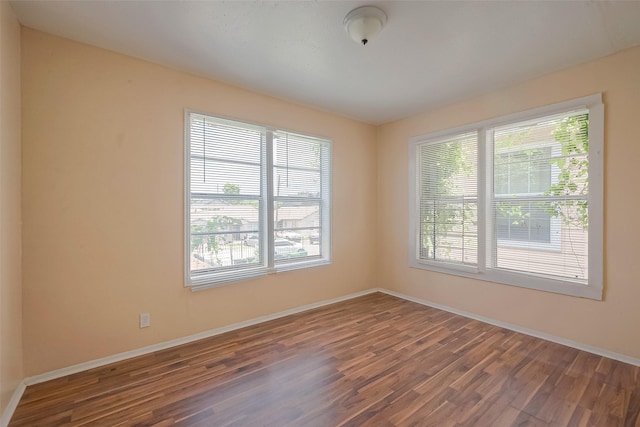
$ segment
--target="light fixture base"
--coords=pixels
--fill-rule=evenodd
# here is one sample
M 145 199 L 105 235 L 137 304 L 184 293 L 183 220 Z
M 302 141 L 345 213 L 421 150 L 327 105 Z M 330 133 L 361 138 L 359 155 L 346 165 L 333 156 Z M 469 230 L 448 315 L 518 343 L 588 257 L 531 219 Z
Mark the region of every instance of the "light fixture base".
M 373 6 L 362 6 L 350 11 L 345 17 L 343 23 L 346 31 L 353 40 L 365 47 L 373 38 L 379 34 L 386 23 L 387 19 L 385 12 L 378 8 Z

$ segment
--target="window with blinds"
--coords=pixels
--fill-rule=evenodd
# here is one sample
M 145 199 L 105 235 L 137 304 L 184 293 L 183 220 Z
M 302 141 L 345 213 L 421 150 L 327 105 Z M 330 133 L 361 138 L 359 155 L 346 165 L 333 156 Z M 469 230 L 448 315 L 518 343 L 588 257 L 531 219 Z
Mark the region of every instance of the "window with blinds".
M 330 212 L 327 197 L 329 193 L 330 180 L 329 159 L 330 153 L 328 144 L 324 141 L 311 137 L 279 130 L 273 135 L 274 243 L 274 255 L 276 264 L 286 264 L 293 258 L 317 258 L 321 256 L 323 247 L 322 235 L 328 230 Z M 310 245 L 300 245 L 306 242 Z
M 604 111 L 600 95 L 580 99 L 417 138 L 410 140 L 411 211 L 410 226 L 411 248 L 410 265 L 423 268 L 503 283 L 597 299 L 602 298 L 602 164 Z
M 588 142 L 589 112 L 584 109 L 489 129 L 487 141 L 489 149 L 493 151 L 493 191 L 489 192 L 490 213 L 487 217 L 487 229 L 494 230 L 493 236 L 497 241 L 491 264 L 493 268 L 532 274 L 587 284 L 588 274 L 588 213 L 589 175 Z
M 418 146 L 418 175 L 417 180 L 419 200 L 418 255 L 421 260 L 431 260 L 468 265 L 476 265 L 478 245 L 477 236 L 477 135 L 473 133 L 466 133 L 423 143 Z
M 203 288 L 240 280 L 282 270 L 307 267 L 328 263 L 330 258 L 330 141 L 322 139 L 196 113 L 186 113 L 187 132 L 186 141 L 186 234 L 185 245 L 186 285 Z

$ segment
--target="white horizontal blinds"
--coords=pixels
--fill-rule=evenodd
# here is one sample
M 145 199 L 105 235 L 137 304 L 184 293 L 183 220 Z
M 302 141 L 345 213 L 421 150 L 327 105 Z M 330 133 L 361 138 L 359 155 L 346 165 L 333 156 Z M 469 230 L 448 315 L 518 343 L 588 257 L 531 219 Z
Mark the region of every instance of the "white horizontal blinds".
M 329 158 L 329 141 L 283 131 L 276 131 L 273 140 L 273 183 L 274 205 L 274 258 L 277 264 L 287 264 L 319 257 L 326 257 L 328 249 L 329 211 Z
M 488 135 L 493 148 L 493 190 L 487 220 L 493 222 L 486 228 L 494 231 L 494 247 L 493 268 L 513 271 L 586 284 L 588 276 L 588 110 L 580 110 L 495 128 Z
M 192 279 L 220 271 L 236 270 L 240 275 L 243 269 L 263 265 L 263 258 L 260 249 L 263 238 L 261 215 L 261 205 L 263 201 L 263 193 L 261 161 L 265 137 L 264 130 L 256 126 L 190 113 L 189 118 L 189 160 L 190 198 L 189 221 L 190 243 L 190 270 Z M 254 239 L 255 244 L 246 244 L 247 239 Z
M 418 207 L 417 252 L 418 259 L 429 261 L 442 261 L 461 264 L 476 265 L 478 261 L 478 231 L 477 227 L 478 195 L 477 176 L 478 172 L 477 157 L 478 133 L 474 131 L 420 144 L 417 147 L 417 172 Z

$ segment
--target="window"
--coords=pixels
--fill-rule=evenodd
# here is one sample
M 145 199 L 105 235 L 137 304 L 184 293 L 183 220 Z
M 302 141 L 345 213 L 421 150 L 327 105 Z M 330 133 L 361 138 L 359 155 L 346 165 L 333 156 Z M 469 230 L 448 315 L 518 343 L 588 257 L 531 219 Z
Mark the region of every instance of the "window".
M 419 254 L 421 259 L 456 263 L 460 265 L 477 265 L 477 138 L 475 133 L 467 133 L 427 142 L 418 146 L 419 154 L 420 178 L 417 183 L 420 197 L 419 210 Z
M 600 94 L 551 106 L 410 139 L 410 266 L 519 286 L 597 299 L 602 298 L 602 164 L 604 111 Z
M 331 143 L 327 140 L 261 126 L 223 119 L 192 112 L 186 112 L 186 243 L 186 284 L 199 289 L 275 272 L 330 263 L 330 171 Z
M 494 183 L 494 192 L 497 196 L 510 199 L 510 203 L 501 203 L 496 212 L 496 230 L 498 247 L 526 247 L 560 251 L 560 219 L 552 215 L 550 211 L 537 203 L 530 201 L 519 202 L 512 199 L 519 197 L 542 196 L 553 184 L 557 184 L 558 174 L 558 167 L 550 161 L 553 152 L 559 155 L 560 145 L 552 141 L 543 141 L 535 146 L 522 149 L 525 144 L 513 142 L 507 143 L 512 136 L 507 134 L 497 134 L 501 150 L 495 154 L 493 171 Z M 549 132 L 543 132 L 542 137 L 549 136 Z

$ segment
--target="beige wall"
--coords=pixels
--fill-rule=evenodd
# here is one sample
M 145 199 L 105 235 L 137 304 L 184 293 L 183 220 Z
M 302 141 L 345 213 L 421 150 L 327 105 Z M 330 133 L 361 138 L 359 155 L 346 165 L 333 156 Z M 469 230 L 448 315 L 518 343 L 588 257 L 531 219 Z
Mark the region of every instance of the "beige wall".
M 25 376 L 32 375 L 334 297 L 341 296 L 376 286 L 375 267 L 376 148 L 375 127 L 152 64 L 24 28 L 22 34 L 23 119 L 24 323 Z M 333 142 L 333 265 L 285 273 L 194 293 L 183 287 L 183 109 L 187 108 L 331 138 Z M 149 311 L 152 327 L 138 329 L 138 314 Z
M 0 414 L 3 413 L 13 393 L 23 377 L 22 328 L 21 240 L 21 216 L 20 117 L 20 26 L 14 15 L 8 2 L 0 0 Z
M 633 259 L 640 229 L 633 221 L 633 213 L 640 208 L 640 199 L 627 195 L 625 182 L 640 182 L 640 149 L 633 126 L 640 112 L 640 47 L 622 53 L 513 87 L 375 128 L 354 121 L 28 29 L 22 31 L 24 315 L 24 376 L 32 375 L 369 288 L 380 286 L 424 299 L 639 358 L 640 288 L 635 285 L 640 274 L 640 264 Z M 603 91 L 606 109 L 605 172 L 605 300 L 600 302 L 410 269 L 408 265 L 407 183 L 408 142 L 409 137 L 595 93 Z M 188 108 L 332 138 L 333 142 L 333 265 L 281 274 L 195 293 L 183 288 L 183 108 Z M 138 329 L 138 313 L 151 312 L 152 328 Z
M 516 86 L 381 126 L 378 130 L 378 229 L 380 233 L 378 249 L 379 282 L 381 286 L 419 298 L 627 355 L 640 358 L 640 298 L 638 248 L 640 229 L 635 217 L 640 210 L 640 200 L 633 188 L 640 182 L 640 146 L 636 129 L 640 110 L 640 47 Z M 596 93 L 603 92 L 605 108 L 605 298 L 602 302 L 525 289 L 408 268 L 408 141 L 410 137 Z

